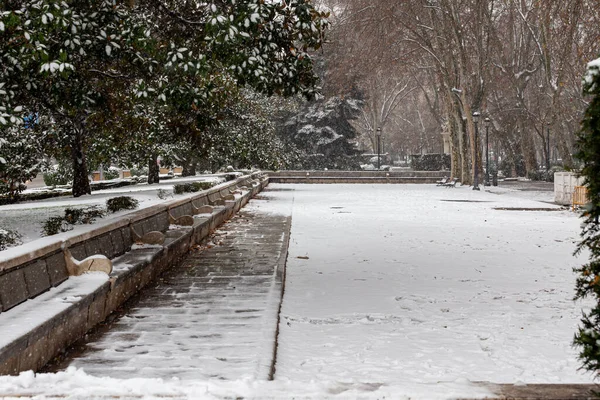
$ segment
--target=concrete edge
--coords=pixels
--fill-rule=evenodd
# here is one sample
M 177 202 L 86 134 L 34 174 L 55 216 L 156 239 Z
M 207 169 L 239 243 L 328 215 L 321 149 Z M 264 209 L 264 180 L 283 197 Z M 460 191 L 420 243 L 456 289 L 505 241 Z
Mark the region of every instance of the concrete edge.
M 291 235 L 292 219 L 292 215 L 287 218 L 282 251 L 276 267 L 277 268 L 276 275 L 277 278 L 280 283 L 280 291 L 278 301 L 275 333 L 272 353 L 272 357 L 268 379 L 270 381 L 275 379 L 279 341 L 280 326 L 281 320 L 281 313 L 284 295 L 285 295 L 286 281 L 286 272 L 287 262 L 289 255 L 289 246 Z M 293 200 L 292 202 L 292 208 L 293 206 Z
M 503 384 L 497 384 L 486 382 L 476 382 L 477 385 L 484 387 L 496 395 L 488 399 L 514 400 L 587 400 L 599 398 L 592 393 L 600 391 L 600 386 L 592 384 L 529 384 L 525 385 Z M 468 398 L 461 398 L 457 400 L 472 400 Z

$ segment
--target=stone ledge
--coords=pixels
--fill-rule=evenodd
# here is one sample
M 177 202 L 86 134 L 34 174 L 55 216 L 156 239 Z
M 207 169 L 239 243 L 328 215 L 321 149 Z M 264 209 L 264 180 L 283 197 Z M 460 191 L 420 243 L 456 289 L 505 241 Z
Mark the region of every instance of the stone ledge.
M 124 302 L 180 259 L 192 246 L 206 237 L 218 226 L 248 202 L 252 195 L 263 189 L 269 182 L 264 178 L 259 185 L 212 213 L 209 218 L 202 218 L 192 227 L 166 231 L 169 241 L 162 247 L 134 249 L 114 259 L 114 269 L 109 278 L 100 273 L 90 274 L 79 277 L 66 277 L 64 281 L 58 282 L 59 277 L 48 271 L 48 283 L 57 285 L 62 282 L 59 286 L 0 314 L 0 329 L 11 330 L 0 334 L 0 374 L 15 374 L 28 369 L 38 370 L 109 315 Z M 251 177 L 244 177 L 223 185 L 233 187 L 247 182 Z M 117 223 L 117 231 L 128 230 L 130 219 L 126 217 L 126 222 Z M 26 277 L 24 276 L 21 292 L 28 292 Z M 85 243 L 79 243 L 80 251 L 87 252 Z M 13 271 L 22 275 L 21 265 Z M 33 291 L 40 290 L 32 283 Z M 167 210 L 165 206 L 153 210 Z M 54 253 L 56 257 L 62 257 L 62 253 Z M 79 282 L 89 282 L 82 286 Z M 156 215 L 143 213 L 152 217 Z M 103 234 L 109 231 L 102 229 Z M 15 301 L 24 301 L 20 298 Z

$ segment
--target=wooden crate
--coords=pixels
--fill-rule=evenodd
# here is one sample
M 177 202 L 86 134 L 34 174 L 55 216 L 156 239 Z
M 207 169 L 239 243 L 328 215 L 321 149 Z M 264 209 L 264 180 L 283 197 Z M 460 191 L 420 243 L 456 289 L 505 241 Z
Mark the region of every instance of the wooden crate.
M 572 198 L 572 207 L 574 208 L 582 206 L 588 203 L 587 188 L 584 186 L 575 186 Z

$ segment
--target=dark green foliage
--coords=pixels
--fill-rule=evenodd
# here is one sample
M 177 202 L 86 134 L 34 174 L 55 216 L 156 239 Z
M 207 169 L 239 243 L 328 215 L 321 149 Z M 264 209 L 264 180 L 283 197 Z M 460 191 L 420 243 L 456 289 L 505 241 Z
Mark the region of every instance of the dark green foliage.
M 434 171 L 449 170 L 451 165 L 451 158 L 449 154 L 426 154 L 422 155 L 411 155 L 411 168 L 416 171 Z
M 213 182 L 191 182 L 189 183 L 176 184 L 173 186 L 174 190 L 173 190 L 175 194 L 191 193 L 196 192 L 203 190 L 206 190 L 214 186 L 216 184 Z
M 343 170 L 352 169 L 360 169 L 358 154 L 354 141 L 358 134 L 351 121 L 357 118 L 360 112 L 361 101 L 349 98 L 333 97 L 328 99 L 304 103 L 300 112 L 288 117 L 282 127 L 279 128 L 281 137 L 288 147 L 288 158 L 291 158 L 286 169 L 339 169 Z
M 554 180 L 554 171 L 552 171 L 552 170 L 548 172 L 545 170 L 538 170 L 536 171 L 529 171 L 527 175 L 527 178 L 534 181 L 542 181 L 553 182 Z
M 73 226 L 69 224 L 65 221 L 63 216 L 58 216 L 54 217 L 49 217 L 44 223 L 42 228 L 42 232 L 43 236 L 49 236 L 68 231 L 73 229 Z
M 576 286 L 576 299 L 592 297 L 595 303 L 591 310 L 583 313 L 581 324 L 574 338 L 574 345 L 580 348 L 579 357 L 583 364 L 583 368 L 594 373 L 596 376 L 600 375 L 600 77 L 600 60 L 596 60 L 595 65 L 590 63 L 588 73 L 584 81 L 584 93 L 592 96 L 588 107 L 585 113 L 578 139 L 578 150 L 577 158 L 583 162 L 582 176 L 584 176 L 588 192 L 589 203 L 584 209 L 582 216 L 584 220 L 580 243 L 577 252 L 588 250 L 590 255 L 588 263 L 574 270 L 578 275 Z
M 172 197 L 172 193 L 164 189 L 158 189 L 157 193 L 157 197 L 162 200 L 166 200 L 168 197 Z
M 5 250 L 10 247 L 16 246 L 22 244 L 21 238 L 22 236 L 17 232 L 12 230 L 4 229 L 0 228 L 0 251 Z
M 129 196 L 121 196 L 113 198 L 107 200 L 106 204 L 108 212 L 113 213 L 123 210 L 132 210 L 138 208 L 139 204 L 139 201 Z
M 50 217 L 44 224 L 42 229 L 42 233 L 44 236 L 48 236 L 72 230 L 74 225 L 85 224 L 90 224 L 94 223 L 96 219 L 101 218 L 105 215 L 105 211 L 96 206 L 87 207 L 87 208 L 66 208 L 63 216 Z
M 119 171 L 115 169 L 108 169 L 104 171 L 104 180 L 109 180 L 118 179 L 119 177 Z
M 44 183 L 48 186 L 57 186 L 66 185 L 73 181 L 73 177 L 72 170 L 63 163 L 59 163 L 56 169 L 51 170 L 44 173 L 43 176 Z

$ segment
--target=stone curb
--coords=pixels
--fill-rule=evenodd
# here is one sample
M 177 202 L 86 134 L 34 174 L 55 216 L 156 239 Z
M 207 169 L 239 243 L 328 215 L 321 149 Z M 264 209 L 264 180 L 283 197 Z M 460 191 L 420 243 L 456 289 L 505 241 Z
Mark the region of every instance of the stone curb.
M 478 384 L 487 388 L 497 395 L 489 399 L 515 400 L 579 400 L 598 399 L 592 393 L 592 391 L 600 391 L 600 386 L 591 384 L 533 384 L 525 385 L 497 384 L 480 382 Z M 459 400 L 472 400 L 464 398 Z

